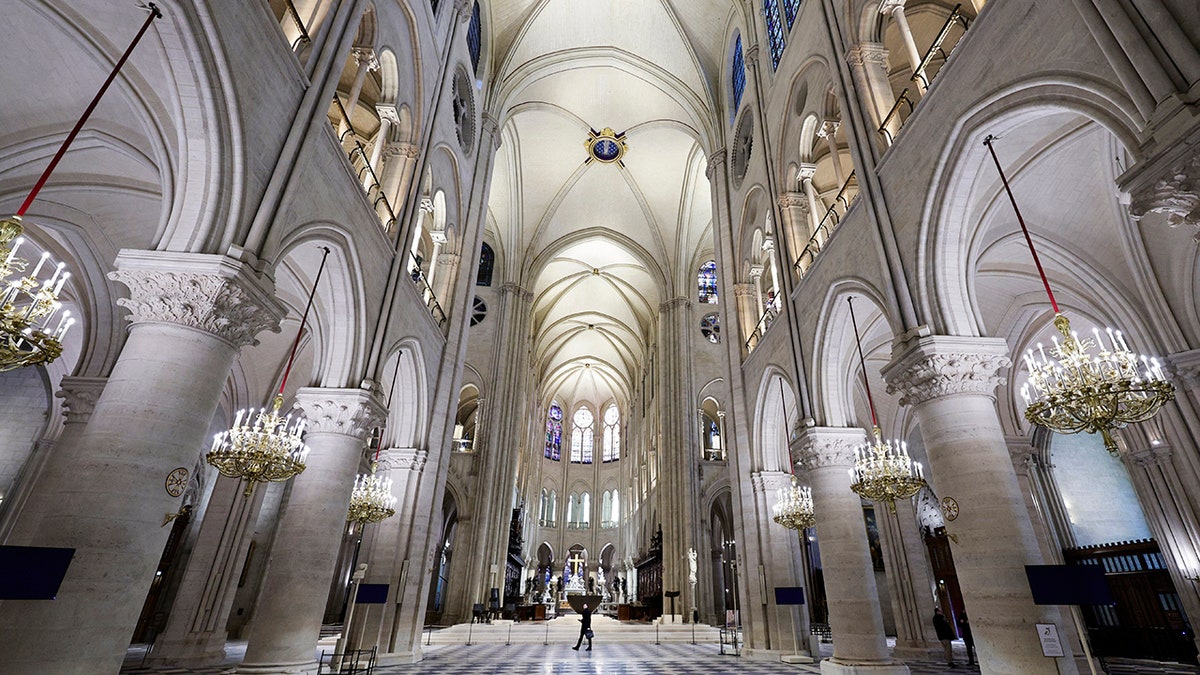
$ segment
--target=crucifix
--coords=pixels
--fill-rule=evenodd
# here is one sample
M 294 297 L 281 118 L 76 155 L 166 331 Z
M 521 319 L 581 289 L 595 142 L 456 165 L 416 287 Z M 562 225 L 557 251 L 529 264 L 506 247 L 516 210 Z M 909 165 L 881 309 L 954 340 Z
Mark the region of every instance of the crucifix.
M 574 558 L 568 558 L 568 563 L 572 563 L 572 576 L 577 576 L 582 574 L 583 570 L 582 566 L 585 561 L 577 551 Z

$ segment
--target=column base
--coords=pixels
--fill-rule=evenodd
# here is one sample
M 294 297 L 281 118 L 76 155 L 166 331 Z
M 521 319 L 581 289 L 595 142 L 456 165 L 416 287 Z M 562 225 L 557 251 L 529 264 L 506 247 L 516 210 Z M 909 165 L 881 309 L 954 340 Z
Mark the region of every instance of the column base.
M 821 660 L 820 665 L 822 675 L 909 675 L 909 668 L 903 663 L 894 661 L 884 662 L 861 662 L 841 661 L 834 658 Z
M 281 664 L 240 664 L 232 672 L 238 675 L 318 675 L 319 665 L 314 659 L 310 661 Z
M 892 651 L 893 657 L 901 661 L 939 661 L 944 660 L 944 653 L 940 643 L 935 645 L 914 643 L 909 645 L 896 645 Z
M 382 666 L 405 665 L 417 663 L 424 659 L 423 650 L 415 650 L 408 652 L 401 652 L 380 654 L 377 658 L 377 666 Z
M 819 657 L 814 658 L 811 654 L 802 651 L 798 653 L 792 650 L 763 649 L 743 648 L 741 653 L 744 658 L 751 659 L 758 661 L 775 661 L 794 664 L 808 664 L 815 663 Z
M 223 661 L 225 657 L 225 635 L 216 638 L 215 634 L 208 634 L 198 638 L 175 640 L 165 640 L 160 637 L 145 660 L 145 666 L 160 668 L 164 667 L 191 668 L 207 666 Z

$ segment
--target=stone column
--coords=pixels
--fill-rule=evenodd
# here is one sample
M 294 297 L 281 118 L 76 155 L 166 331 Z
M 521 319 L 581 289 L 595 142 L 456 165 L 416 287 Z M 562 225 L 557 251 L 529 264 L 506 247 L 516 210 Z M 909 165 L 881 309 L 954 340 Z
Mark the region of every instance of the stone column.
M 786 192 L 779 199 L 780 210 L 782 215 L 784 235 L 790 242 L 788 249 L 800 258 L 812 232 L 812 227 L 809 215 L 811 208 L 809 200 L 805 194 L 798 192 Z M 795 265 L 797 260 L 793 260 L 788 263 Z
M 443 245 L 448 241 L 444 230 L 432 230 L 430 235 L 433 246 L 426 277 L 429 284 L 433 288 L 440 261 L 440 257 Z
M 821 662 L 821 673 L 833 675 L 905 675 L 910 672 L 907 666 L 892 659 L 888 651 L 860 497 L 852 491 L 849 471 L 854 461 L 856 448 L 867 441 L 862 429 L 819 427 L 801 429 L 794 459 L 807 470 L 811 485 L 826 593 L 829 600 L 829 620 L 834 639 L 834 657 Z
M 845 185 L 847 178 L 841 163 L 837 142 L 835 137 L 840 125 L 839 121 L 831 119 L 825 119 L 816 132 L 818 137 L 822 138 L 826 141 L 839 189 Z
M 394 105 L 378 105 L 376 109 L 380 120 L 380 124 L 372 150 L 369 162 L 371 170 L 363 179 L 364 188 L 370 189 L 377 181 L 382 169 L 381 164 L 381 158 L 388 143 L 392 126 L 399 124 L 398 111 Z M 381 183 L 377 188 L 382 189 Z
M 389 143 L 383 154 L 384 170 L 382 178 L 384 185 L 384 190 L 397 218 L 402 217 L 412 184 L 412 180 L 420 153 L 418 146 L 412 143 L 404 142 Z
M 750 269 L 750 277 L 754 287 L 755 308 L 757 316 L 755 326 L 767 306 L 763 292 L 762 285 L 762 276 L 765 268 L 761 265 L 753 265 Z
M 901 36 L 913 75 L 913 79 L 920 93 L 924 94 L 928 86 L 928 81 L 924 74 L 918 72 L 922 59 L 921 55 L 917 47 L 910 27 L 904 14 L 905 0 L 883 0 L 879 12 L 886 15 L 890 14 L 895 22 Z
M 810 219 L 810 236 L 815 234 L 827 210 L 825 206 L 816 192 L 812 181 L 816 171 L 816 164 L 800 164 L 798 175 L 804 194 L 808 201 L 808 211 Z M 822 243 L 829 233 L 818 235 L 818 242 Z
M 433 289 L 434 294 L 447 314 L 451 313 L 455 308 L 450 304 L 454 299 L 453 289 L 458 275 L 462 258 L 458 253 L 447 252 L 437 255 L 437 263 L 439 270 L 438 284 Z
M 798 651 L 805 655 L 815 655 L 817 644 L 812 644 L 808 608 L 800 605 L 798 612 L 791 606 L 780 607 L 774 604 L 772 588 L 778 587 L 806 587 L 803 571 L 803 557 L 797 533 L 772 522 L 773 507 L 780 490 L 791 486 L 791 474 L 780 471 L 763 471 L 751 474 L 751 482 L 754 491 L 756 518 L 759 524 L 758 534 L 748 533 L 751 539 L 746 545 L 756 545 L 760 548 L 763 567 L 757 573 L 751 569 L 745 578 L 755 581 L 755 587 L 748 590 L 747 597 L 763 607 L 765 618 L 763 630 L 766 634 L 765 648 L 773 653 L 788 654 Z
M 57 438 L 40 440 L 29 460 L 30 465 L 23 469 L 20 480 L 4 500 L 3 517 L 0 521 L 0 543 L 11 544 L 16 541 L 27 541 L 33 536 L 40 524 L 39 516 L 46 513 L 57 497 L 48 491 L 36 489 L 44 467 L 54 459 L 59 447 L 70 447 L 77 443 L 89 420 L 108 378 L 96 377 L 68 377 L 62 377 L 60 389 L 54 396 L 64 399 L 63 415 L 65 420 Z
M 410 251 L 412 255 L 410 258 L 410 269 L 416 268 L 417 264 L 415 259 L 415 255 L 419 249 L 421 236 L 426 223 L 435 211 L 432 199 L 426 197 L 422 197 L 419 203 Z
M 755 286 L 749 283 L 738 283 L 733 286 L 733 291 L 737 313 L 741 327 L 740 335 L 730 336 L 744 344 L 752 336 L 761 311 L 761 302 L 756 299 L 761 296 L 755 290 Z
M 961 513 L 949 529 L 957 538 L 953 553 L 983 672 L 1057 675 L 1061 672 L 1077 672 L 1066 644 L 1067 658 L 1057 660 L 1043 657 L 1034 623 L 1056 623 L 1065 634 L 1067 624 L 1056 607 L 1034 605 L 1024 566 L 1044 563 L 1012 465 L 996 408 L 994 388 L 1005 381 L 996 371 L 1011 365 L 1003 339 L 932 336 L 910 341 L 884 370 L 889 392 L 902 394 L 901 404 L 914 406 L 929 459 L 932 481 L 939 495 L 957 500 Z
M 380 64 L 372 48 L 368 47 L 356 47 L 350 52 L 357 64 L 356 74 L 344 107 L 348 115 L 352 115 L 358 103 L 367 74 L 371 71 L 379 70 Z M 338 134 L 340 140 L 349 130 L 351 120 L 343 120 L 339 126 Z
M 893 616 L 897 633 L 894 653 L 896 657 L 909 660 L 936 660 L 942 657 L 942 650 L 932 626 L 932 608 L 934 604 L 934 582 L 921 533 L 916 520 L 911 499 L 895 504 L 895 511 L 882 507 L 875 510 L 879 524 Z
M 28 508 L 20 517 L 41 523 L 9 544 L 74 548 L 74 557 L 55 601 L 9 601 L 0 602 L 0 633 L 5 635 L 4 667 L 14 672 L 61 673 L 116 672 L 120 667 L 170 530 L 162 527 L 164 515 L 178 511 L 182 493 L 172 494 L 166 480 L 171 472 L 190 474 L 208 439 L 208 427 L 238 351 L 264 329 L 276 329 L 283 311 L 267 284 L 246 265 L 226 256 L 122 250 L 109 277 L 129 287 L 131 297 L 117 302 L 130 310 L 130 334 L 78 442 L 60 445 L 34 489 L 56 497 L 36 512 Z
M 310 449 L 306 470 L 295 478 L 282 514 L 249 636 L 245 659 L 236 673 L 316 673 L 316 652 L 325 602 L 337 563 L 338 545 L 345 530 L 350 497 L 367 435 L 387 414 L 373 392 L 361 389 L 303 388 L 298 392 L 296 405 L 303 411 L 309 423 L 306 441 Z
M 224 659 L 224 649 L 227 636 L 226 626 L 237 588 L 237 580 L 244 564 L 253 530 L 265 491 L 261 486 L 248 499 L 244 494 L 244 485 L 239 480 L 219 476 L 204 512 L 204 517 L 164 631 L 156 638 L 153 651 L 147 659 L 147 665 L 196 667 L 219 662 Z
M 865 42 L 852 47 L 847 53 L 846 59 L 858 89 L 862 93 L 863 99 L 861 103 L 865 108 L 873 130 L 878 129 L 894 104 L 896 98 L 892 90 L 888 77 L 888 51 L 882 44 Z M 899 128 L 899 119 L 892 119 L 889 124 L 888 130 L 894 138 Z
M 782 305 L 782 289 L 778 269 L 777 256 L 773 254 L 775 246 L 773 239 L 768 237 L 763 240 L 762 247 L 763 252 L 768 256 L 775 299 L 772 304 L 774 310 L 778 312 Z

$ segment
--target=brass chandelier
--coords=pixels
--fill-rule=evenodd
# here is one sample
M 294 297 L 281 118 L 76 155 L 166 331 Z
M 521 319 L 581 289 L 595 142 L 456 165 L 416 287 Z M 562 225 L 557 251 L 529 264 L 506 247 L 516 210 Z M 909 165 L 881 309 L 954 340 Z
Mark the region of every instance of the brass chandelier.
M 788 529 L 795 530 L 803 530 L 814 526 L 816 522 L 815 511 L 810 488 L 800 485 L 793 474 L 790 487 L 778 489 L 778 499 L 773 508 L 774 513 L 773 520 L 778 524 Z
M 216 435 L 205 460 L 226 477 L 243 479 L 245 486 L 244 495 L 249 497 L 256 483 L 285 481 L 304 471 L 309 450 L 304 441 L 306 422 L 302 417 L 293 418 L 292 414 L 282 415 L 283 394 L 329 252 L 329 248 L 324 248 L 324 253 L 278 390 L 272 400 L 271 408 L 239 410 L 232 428 Z
M 16 255 L 24 242 L 22 219 L 139 42 L 155 19 L 161 18 L 162 12 L 151 2 L 147 7 L 150 13 L 144 23 L 34 185 L 15 215 L 0 220 L 0 372 L 52 362 L 62 354 L 62 341 L 67 331 L 75 322 L 68 310 L 58 311 L 63 307 L 58 297 L 70 275 L 62 261 L 56 264 L 49 260 L 51 254 L 44 252 L 29 272 L 29 260 Z M 44 269 L 50 277 L 42 279 Z
M 1174 387 L 1167 379 L 1158 359 L 1135 353 L 1128 346 L 1121 331 L 1107 328 L 1108 344 L 1104 342 L 1100 330 L 1093 328 L 1094 339 L 1079 337 L 1059 308 L 1007 179 L 992 146 L 995 137 L 990 135 L 984 141 L 997 168 L 1055 315 L 1054 325 L 1063 338 L 1054 335 L 1053 346 L 1048 349 L 1041 343 L 1025 352 L 1024 359 L 1030 378 L 1022 387 L 1021 394 L 1027 405 L 1025 416 L 1028 421 L 1062 434 L 1085 432 L 1101 434 L 1106 448 L 1113 456 L 1119 453 L 1112 430 L 1151 419 L 1168 402 L 1174 398 Z
M 908 453 L 906 442 L 897 440 L 883 440 L 871 392 L 851 297 L 847 298 L 849 307 L 872 420 L 872 440 L 856 449 L 856 460 L 849 472 L 852 480 L 851 489 L 866 500 L 877 502 L 886 502 L 891 512 L 895 513 L 895 501 L 899 499 L 910 499 L 921 491 L 927 485 L 921 463 L 913 462 Z
M 394 515 L 397 498 L 391 494 L 392 479 L 380 477 L 376 473 L 376 464 L 372 462 L 371 473 L 357 476 L 351 498 L 347 520 L 362 525 L 379 522 Z

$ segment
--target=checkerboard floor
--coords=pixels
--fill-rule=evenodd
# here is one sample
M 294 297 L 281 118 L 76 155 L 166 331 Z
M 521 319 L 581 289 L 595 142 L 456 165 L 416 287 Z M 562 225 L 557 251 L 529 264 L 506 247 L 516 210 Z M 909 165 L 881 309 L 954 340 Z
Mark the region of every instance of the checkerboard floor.
M 609 643 L 602 640 L 595 641 L 593 651 L 573 651 L 570 644 L 520 644 L 434 645 L 426 648 L 426 658 L 418 664 L 375 668 L 378 675 L 688 675 L 696 673 L 707 675 L 750 675 L 815 674 L 820 672 L 818 665 L 795 665 L 719 654 L 719 645 L 678 643 L 657 645 L 642 643 Z M 231 672 L 244 651 L 244 643 L 231 643 L 226 663 L 202 669 L 165 668 L 156 669 L 139 667 L 143 651 L 132 647 L 122 675 L 215 675 Z M 1108 661 L 1108 675 L 1200 675 L 1200 669 L 1189 666 L 1117 659 Z M 978 666 L 966 666 L 964 648 L 958 643 L 955 651 L 960 663 L 954 668 L 933 661 L 909 661 L 912 675 L 978 674 Z M 823 656 L 829 656 L 831 645 L 822 645 Z

